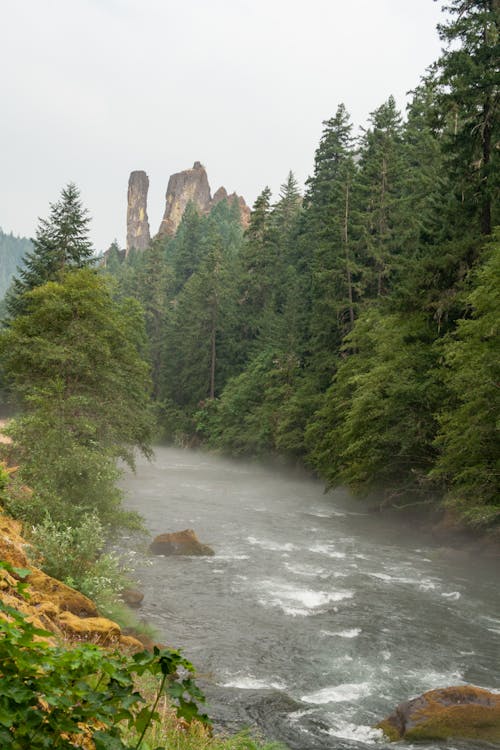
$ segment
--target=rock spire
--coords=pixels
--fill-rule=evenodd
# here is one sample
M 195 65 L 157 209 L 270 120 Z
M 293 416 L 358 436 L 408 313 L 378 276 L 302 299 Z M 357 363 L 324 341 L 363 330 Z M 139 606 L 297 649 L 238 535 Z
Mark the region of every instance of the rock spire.
M 127 254 L 131 249 L 144 250 L 150 245 L 151 240 L 149 224 L 147 212 L 147 197 L 149 185 L 149 179 L 145 171 L 133 171 L 130 175 L 128 186 L 127 217 L 127 235 L 126 250 Z
M 206 171 L 200 162 L 196 160 L 192 169 L 188 169 L 172 175 L 169 180 L 166 195 L 166 202 L 164 215 L 158 232 L 159 236 L 174 234 L 178 227 L 187 204 L 191 201 L 203 214 L 210 209 L 211 201 L 211 193 Z
M 176 232 L 188 203 L 193 203 L 202 215 L 208 213 L 214 206 L 222 201 L 237 201 L 240 211 L 241 225 L 246 229 L 249 223 L 250 211 L 243 197 L 233 193 L 229 195 L 224 187 L 220 187 L 212 197 L 206 170 L 200 162 L 196 161 L 191 169 L 184 170 L 172 175 L 169 180 L 165 200 L 165 212 L 157 236 L 172 236 Z M 130 174 L 128 193 L 127 224 L 127 239 L 126 254 L 133 248 L 143 250 L 151 244 L 151 238 L 147 213 L 147 198 L 149 179 L 144 171 L 135 171 Z

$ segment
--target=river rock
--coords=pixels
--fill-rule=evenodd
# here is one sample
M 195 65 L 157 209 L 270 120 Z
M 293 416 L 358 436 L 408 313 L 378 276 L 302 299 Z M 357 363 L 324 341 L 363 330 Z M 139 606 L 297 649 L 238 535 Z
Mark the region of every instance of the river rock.
M 144 598 L 144 594 L 137 589 L 127 588 L 122 591 L 121 596 L 123 600 L 129 607 L 134 608 L 139 608 L 141 605 Z
M 171 556 L 172 555 L 209 556 L 214 556 L 214 551 L 209 546 L 201 543 L 192 529 L 188 529 L 178 532 L 161 534 L 155 538 L 150 546 L 150 551 L 154 554 Z
M 414 741 L 423 740 L 446 740 L 450 738 L 482 741 L 487 742 L 500 742 L 500 695 L 472 685 L 460 686 L 431 690 L 416 698 L 398 705 L 393 713 L 378 724 L 377 728 L 381 729 L 392 742 L 402 739 Z

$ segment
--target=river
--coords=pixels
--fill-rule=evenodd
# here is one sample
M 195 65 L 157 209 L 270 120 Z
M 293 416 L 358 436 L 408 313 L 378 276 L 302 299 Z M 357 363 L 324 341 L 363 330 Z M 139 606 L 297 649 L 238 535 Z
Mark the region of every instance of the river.
M 362 750 L 387 746 L 377 731 L 370 728 L 402 701 L 431 688 L 466 683 L 499 689 L 500 605 L 497 562 L 471 559 L 438 546 L 407 523 L 368 512 L 364 506 L 341 491 L 324 494 L 321 483 L 283 470 L 227 460 L 200 453 L 159 447 L 152 463 L 139 459 L 136 474 L 125 476 L 126 507 L 141 512 L 151 535 L 190 528 L 216 551 L 214 557 L 198 558 L 149 556 L 125 536 L 119 546 L 131 549 L 136 574 L 146 597 L 140 615 L 156 628 L 165 644 L 182 648 L 201 676 L 199 681 L 208 698 L 207 710 L 217 726 L 231 730 L 255 725 L 266 738 L 284 741 L 292 750 Z M 479 745 L 455 742 L 447 745 L 425 744 L 418 748 L 471 748 Z

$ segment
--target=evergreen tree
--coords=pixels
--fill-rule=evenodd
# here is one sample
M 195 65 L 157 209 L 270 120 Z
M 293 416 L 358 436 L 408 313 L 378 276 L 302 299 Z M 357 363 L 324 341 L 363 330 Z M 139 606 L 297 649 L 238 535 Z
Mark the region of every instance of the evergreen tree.
M 276 228 L 279 243 L 282 256 L 287 262 L 293 251 L 292 245 L 296 237 L 298 226 L 298 220 L 301 212 L 302 200 L 297 181 L 292 171 L 289 171 L 286 182 L 281 185 L 278 200 L 272 211 L 272 220 Z
M 114 487 L 117 476 L 116 459 L 120 458 L 133 465 L 135 447 L 150 454 L 151 418 L 149 402 L 150 386 L 148 367 L 144 359 L 145 344 L 142 311 L 132 299 L 119 304 L 113 300 L 107 280 L 89 269 L 74 269 L 61 272 L 58 280 L 37 286 L 25 295 L 25 311 L 17 316 L 0 336 L 0 351 L 4 369 L 23 411 L 14 424 L 12 432 L 23 478 L 44 500 L 47 512 L 59 520 L 78 522 L 87 511 L 96 510 L 105 522 L 117 523 L 120 493 Z
M 334 367 L 334 361 L 343 336 L 352 326 L 355 316 L 355 309 L 359 296 L 359 271 L 353 251 L 353 227 L 356 215 L 353 209 L 353 186 L 356 172 L 353 148 L 352 125 L 345 107 L 340 104 L 334 117 L 324 122 L 324 127 L 320 143 L 315 155 L 314 174 L 307 182 L 307 190 L 304 201 L 303 242 L 312 249 L 307 253 L 311 259 L 312 280 L 310 329 L 314 366 L 325 386 L 329 383 Z
M 345 342 L 346 355 L 341 362 L 331 387 L 324 396 L 323 404 L 309 425 L 306 438 L 309 449 L 308 459 L 330 486 L 345 484 L 357 491 L 379 490 L 392 499 L 422 488 L 435 456 L 433 444 L 436 428 L 435 413 L 442 391 L 435 375 L 436 355 L 432 345 L 435 330 L 423 315 L 393 315 L 372 307 L 361 315 Z
M 402 254 L 405 232 L 405 214 L 403 210 L 402 195 L 404 170 L 403 149 L 403 136 L 401 116 L 396 107 L 393 96 L 370 115 L 370 127 L 365 131 L 361 140 L 359 185 L 361 222 L 361 235 L 359 245 L 359 250 L 363 265 L 363 293 L 365 297 L 373 298 L 387 295 L 392 287 L 392 279 L 396 272 L 401 269 Z
M 280 266 L 279 255 L 276 239 L 276 232 L 272 219 L 271 192 L 267 186 L 255 201 L 244 240 L 237 262 L 235 283 L 237 326 L 236 336 L 241 344 L 240 362 L 248 362 L 260 348 L 262 339 L 274 326 L 274 305 L 275 287 Z
M 24 294 L 34 288 L 56 278 L 59 271 L 74 268 L 82 268 L 90 265 L 93 261 L 93 250 L 88 234 L 90 219 L 88 212 L 82 205 L 78 188 L 71 182 L 62 191 L 60 200 L 52 205 L 49 218 L 40 220 L 33 243 L 33 251 L 25 256 L 23 265 L 19 272 L 19 276 L 15 278 L 7 299 L 7 308 L 10 316 L 14 317 L 25 310 Z
M 166 334 L 165 357 L 165 394 L 169 400 L 186 411 L 190 411 L 205 399 L 213 399 L 220 388 L 218 374 L 219 347 L 224 323 L 224 302 L 222 298 L 225 274 L 224 261 L 220 238 L 215 234 L 212 238 L 211 246 L 196 272 L 191 275 L 174 303 L 174 309 Z
M 200 216 L 196 207 L 193 203 L 188 203 L 175 236 L 167 245 L 167 259 L 173 268 L 175 283 L 174 294 L 178 293 L 190 277 L 197 269 L 203 256 L 204 217 Z
M 500 43 L 499 39 L 500 7 L 498 0 L 453 0 L 444 8 L 450 15 L 446 22 L 438 26 L 440 37 L 448 46 L 434 67 L 437 79 L 441 86 L 441 99 L 443 116 L 448 122 L 448 149 L 454 180 L 453 188 L 459 205 L 462 209 L 461 231 L 465 231 L 471 218 L 483 235 L 491 235 L 492 227 L 500 220 L 498 195 L 500 182 L 499 157 L 497 145 L 500 139 L 500 89 L 498 79 L 498 71 L 500 64 Z

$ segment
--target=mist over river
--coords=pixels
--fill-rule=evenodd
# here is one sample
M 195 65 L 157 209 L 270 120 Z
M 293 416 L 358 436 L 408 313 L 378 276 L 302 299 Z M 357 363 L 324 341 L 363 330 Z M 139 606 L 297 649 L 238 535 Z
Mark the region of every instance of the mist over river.
M 203 677 L 199 681 L 208 698 L 207 710 L 217 726 L 232 730 L 255 725 L 266 738 L 283 740 L 292 750 L 385 748 L 386 744 L 372 725 L 392 711 L 396 704 L 431 688 L 466 683 L 499 689 L 500 602 L 497 561 L 474 560 L 438 546 L 408 524 L 367 512 L 364 506 L 341 491 L 325 494 L 321 483 L 286 471 L 223 459 L 200 453 L 159 447 L 152 464 L 140 457 L 136 475 L 127 474 L 122 484 L 127 492 L 126 507 L 141 512 L 151 535 L 190 528 L 216 551 L 213 558 L 148 556 L 124 536 L 120 548 L 135 551 L 135 574 L 145 595 L 141 616 L 156 628 L 165 644 L 181 648 Z M 418 748 L 478 748 L 478 743 L 419 744 Z

